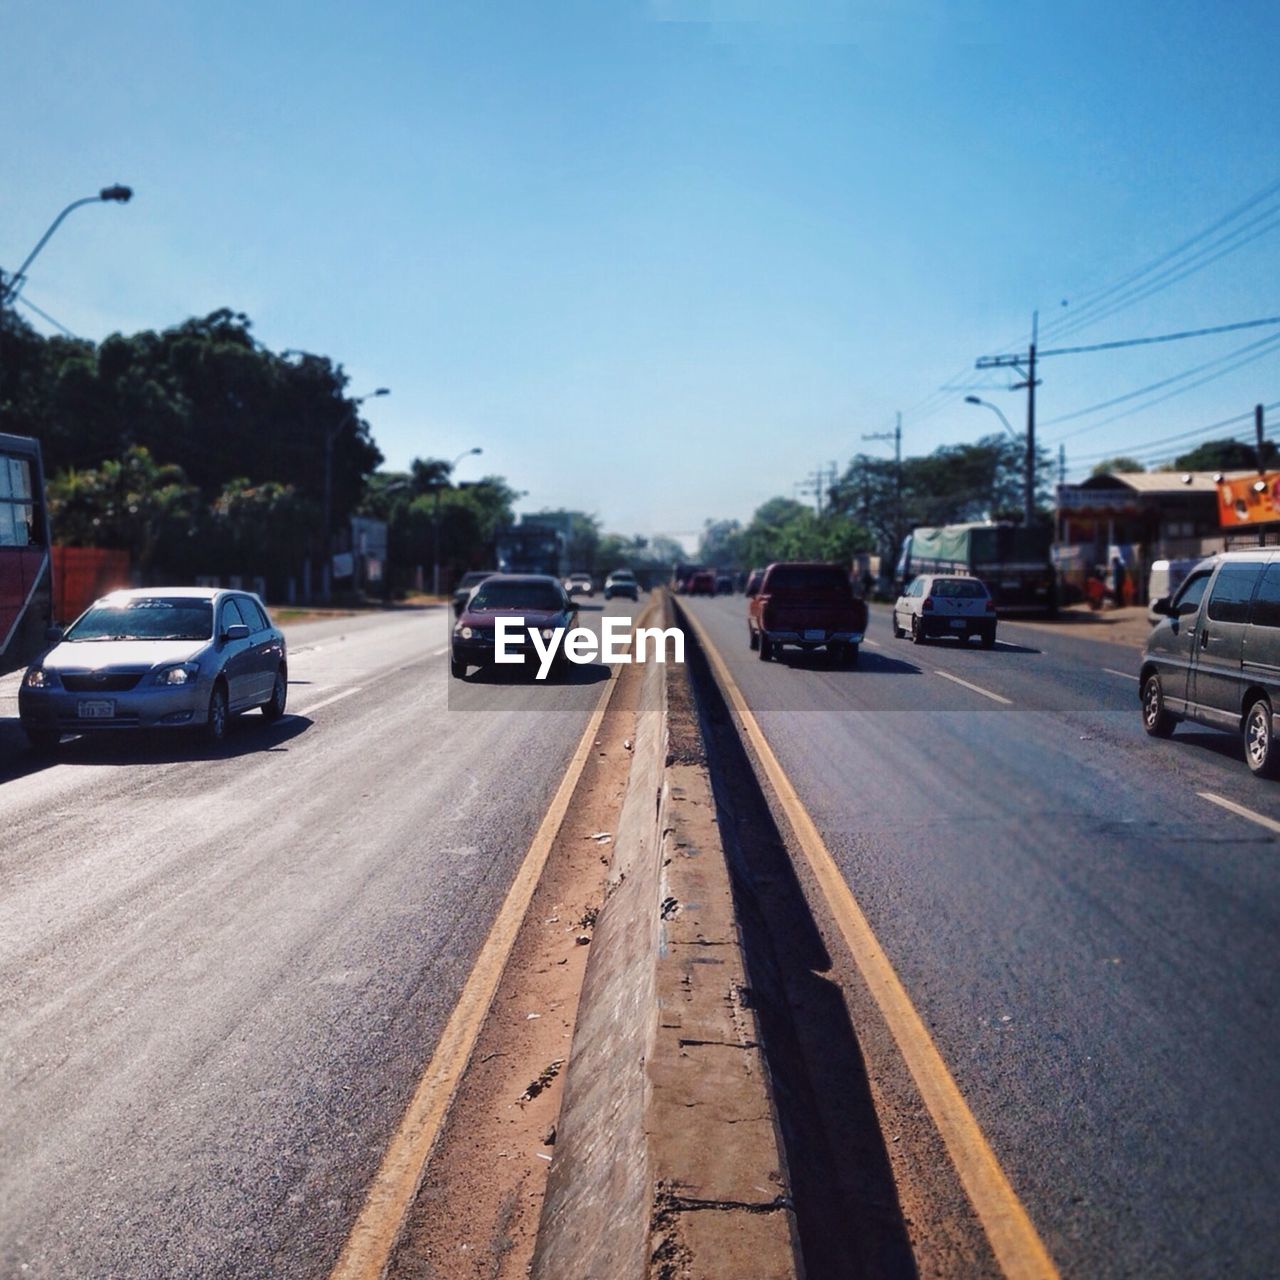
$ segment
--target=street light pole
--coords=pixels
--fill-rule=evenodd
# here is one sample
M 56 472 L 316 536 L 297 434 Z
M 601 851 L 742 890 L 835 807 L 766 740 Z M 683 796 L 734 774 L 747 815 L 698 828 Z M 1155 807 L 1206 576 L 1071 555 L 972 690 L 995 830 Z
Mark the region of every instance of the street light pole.
M 64 220 L 73 210 L 88 204 L 103 202 L 127 203 L 133 196 L 132 188 L 117 184 L 101 189 L 97 195 L 83 198 L 71 202 L 60 212 L 17 270 L 7 281 L 0 279 L 0 305 L 16 301 L 25 281 L 28 268 Z
M 1034 390 L 1032 388 L 1028 411 L 1028 430 L 1026 440 L 1026 453 L 1024 465 L 1024 524 L 1029 527 L 1035 520 L 1035 456 L 1034 433 Z M 966 403 L 987 407 L 997 414 L 1005 428 L 1015 441 L 1022 443 L 1022 438 L 998 406 L 975 395 L 965 396 Z M 1034 371 L 1034 353 L 1035 347 L 1033 342 L 1031 349 L 1032 354 L 1030 366 Z
M 432 594 L 436 596 L 440 594 L 439 518 L 439 496 L 441 485 L 436 485 L 433 492 L 433 549 Z M 469 456 L 482 454 L 483 450 L 479 447 L 474 447 L 459 454 L 449 465 L 448 474 L 451 475 L 461 460 Z
M 389 388 L 381 387 L 363 396 L 352 398 L 348 403 L 347 410 L 333 427 L 326 430 L 325 439 L 322 525 L 325 560 L 322 571 L 322 598 L 326 604 L 331 600 L 332 552 L 333 541 L 332 520 L 332 460 L 333 448 L 337 435 L 355 415 L 356 411 L 366 400 L 391 394 Z

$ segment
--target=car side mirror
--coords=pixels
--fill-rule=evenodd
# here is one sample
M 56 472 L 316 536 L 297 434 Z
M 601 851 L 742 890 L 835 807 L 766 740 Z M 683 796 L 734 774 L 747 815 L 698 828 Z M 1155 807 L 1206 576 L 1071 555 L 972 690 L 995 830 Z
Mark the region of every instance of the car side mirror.
M 46 643 L 51 646 L 56 645 L 62 641 L 64 635 L 63 628 L 52 625 L 46 629 L 45 636 Z
M 225 628 L 223 635 L 225 641 L 232 642 L 246 639 L 251 635 L 250 628 L 245 624 L 244 623 L 233 624 Z
M 1171 603 L 1171 597 L 1167 596 L 1163 596 L 1154 601 L 1151 605 L 1151 612 L 1161 616 L 1173 616 L 1173 611 Z

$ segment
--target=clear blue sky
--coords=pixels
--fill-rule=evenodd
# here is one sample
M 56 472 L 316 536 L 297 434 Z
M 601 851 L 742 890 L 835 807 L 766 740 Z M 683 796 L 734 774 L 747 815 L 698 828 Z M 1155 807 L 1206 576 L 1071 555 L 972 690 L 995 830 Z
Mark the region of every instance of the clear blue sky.
M 908 453 L 999 429 L 994 414 L 931 394 L 980 355 L 1024 339 L 1033 307 L 1061 325 L 1075 300 L 1132 272 L 1280 178 L 1280 79 L 1274 66 L 1280 11 L 1273 3 L 978 3 L 707 0 L 377 4 L 8 1 L 0 20 L 5 55 L 0 264 L 12 270 L 65 201 L 117 180 L 137 188 L 133 204 L 77 211 L 33 267 L 26 296 L 84 336 L 167 325 L 226 304 L 248 313 L 266 344 L 325 352 L 344 362 L 356 392 L 385 383 L 394 393 L 368 407 L 389 466 L 484 447 L 459 478 L 494 470 L 529 492 L 523 506 L 585 506 L 618 532 L 695 531 L 707 517 L 742 516 L 825 461 L 844 462 L 903 408 Z M 1103 451 L 1128 451 L 1279 398 L 1280 356 L 1273 354 L 1150 409 L 1101 426 L 1103 412 L 1054 426 L 1051 419 L 1219 358 L 1271 330 L 1150 349 L 1045 361 L 1041 406 L 1045 442 L 1091 426 L 1067 441 L 1073 471 Z M 1098 341 L 1279 313 L 1280 229 L 1075 335 L 1072 342 Z M 995 389 L 990 394 L 1021 428 L 1023 396 Z

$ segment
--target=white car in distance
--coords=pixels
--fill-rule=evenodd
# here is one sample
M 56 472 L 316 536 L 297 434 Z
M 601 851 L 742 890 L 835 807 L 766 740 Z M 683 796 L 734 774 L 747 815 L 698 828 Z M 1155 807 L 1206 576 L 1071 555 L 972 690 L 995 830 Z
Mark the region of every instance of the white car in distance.
M 966 641 L 977 635 L 985 649 L 995 647 L 997 620 L 996 607 L 985 584 L 975 577 L 955 575 L 920 575 L 913 580 L 893 606 L 892 621 L 894 638 L 909 637 L 918 644 L 935 637 L 950 636 Z

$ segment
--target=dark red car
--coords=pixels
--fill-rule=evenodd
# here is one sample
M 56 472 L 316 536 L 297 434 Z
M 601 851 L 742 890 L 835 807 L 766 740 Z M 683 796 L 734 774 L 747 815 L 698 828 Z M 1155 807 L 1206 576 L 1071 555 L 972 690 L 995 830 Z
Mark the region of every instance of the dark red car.
M 470 666 L 490 666 L 494 661 L 496 620 L 500 617 L 521 617 L 525 624 L 526 664 L 536 663 L 536 654 L 527 633 L 529 628 L 537 628 L 548 641 L 556 628 L 571 629 L 578 625 L 578 613 L 557 578 L 545 575 L 515 575 L 495 574 L 486 578 L 470 597 L 453 630 L 450 648 L 450 672 L 456 678 L 464 678 Z M 564 649 L 560 646 L 552 669 L 558 674 L 564 670 Z
M 700 571 L 693 574 L 688 581 L 687 594 L 691 596 L 714 596 L 716 592 L 716 575 L 710 571 Z

